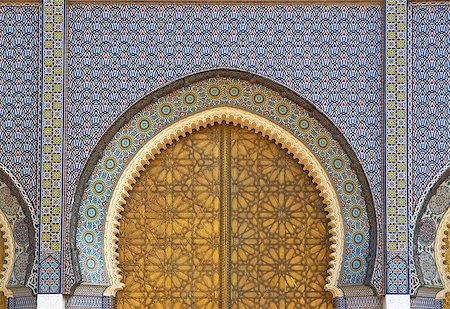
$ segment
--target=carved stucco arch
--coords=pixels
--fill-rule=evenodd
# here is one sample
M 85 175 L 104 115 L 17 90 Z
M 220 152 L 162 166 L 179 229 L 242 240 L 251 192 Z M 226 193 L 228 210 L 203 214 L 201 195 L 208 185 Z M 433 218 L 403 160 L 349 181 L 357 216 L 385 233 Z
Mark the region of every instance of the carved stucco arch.
M 450 237 L 449 233 L 450 231 L 450 209 L 448 209 L 444 215 L 440 223 L 436 234 L 436 238 L 434 246 L 436 264 L 439 276 L 443 285 L 443 289 L 437 293 L 436 298 L 441 299 L 445 298 L 445 295 L 450 292 L 450 275 L 447 270 L 447 265 L 445 262 L 445 257 L 446 249 L 445 242 L 448 237 Z
M 36 209 L 18 180 L 13 173 L 11 173 L 0 161 L 0 187 L 3 185 L 8 188 L 8 194 L 16 200 L 19 206 L 20 211 L 11 215 L 1 207 L 5 206 L 0 204 L 0 229 L 3 233 L 7 257 L 5 259 L 5 272 L 3 277 L 0 281 L 0 289 L 8 296 L 12 296 L 13 291 L 17 288 L 28 287 L 33 293 L 37 293 L 37 274 L 32 274 L 32 269 L 37 269 L 37 250 L 36 241 L 37 237 L 36 233 L 37 229 L 38 215 Z M 16 259 L 20 259 L 22 253 L 27 255 L 25 274 L 22 272 L 23 278 L 18 278 L 15 268 L 18 264 Z M 27 239 L 25 242 L 16 235 L 15 224 L 22 220 L 25 224 L 27 229 L 26 234 Z
M 9 280 L 13 271 L 15 258 L 15 248 L 13 232 L 7 218 L 4 213 L 0 209 L 0 229 L 1 233 L 0 237 L 3 237 L 4 242 L 5 252 L 4 262 L 0 269 L 1 278 L 0 281 L 0 289 L 4 294 L 6 296 L 13 296 L 13 292 L 7 287 Z
M 110 286 L 104 292 L 104 296 L 114 296 L 119 289 L 123 288 L 118 259 L 118 242 L 119 220 L 128 196 L 141 172 L 145 170 L 145 166 L 159 153 L 180 138 L 193 131 L 223 121 L 244 127 L 267 136 L 276 143 L 293 155 L 309 174 L 323 198 L 329 221 L 331 249 L 331 259 L 325 289 L 331 292 L 334 297 L 342 296 L 343 292 L 338 286 L 338 282 L 341 268 L 345 243 L 344 234 L 344 225 L 337 193 L 327 173 L 317 158 L 300 140 L 286 130 L 272 122 L 256 114 L 236 108 L 226 106 L 222 106 L 198 113 L 178 121 L 167 127 L 147 142 L 133 157 L 122 173 L 112 194 L 105 222 L 104 251 L 106 267 L 110 282 Z
M 450 235 L 450 207 L 444 213 L 439 223 L 436 233 L 434 244 L 434 256 L 436 264 L 437 271 L 443 287 L 436 295 L 436 299 L 444 299 L 447 293 L 450 293 L 450 280 L 449 265 L 446 264 L 445 257 L 446 251 L 450 249 L 450 248 L 447 248 L 446 243 Z M 445 171 L 435 185 L 433 189 L 429 194 L 430 196 L 425 200 L 428 202 L 431 196 L 435 195 L 435 191 L 446 179 L 450 178 L 450 161 L 447 166 Z

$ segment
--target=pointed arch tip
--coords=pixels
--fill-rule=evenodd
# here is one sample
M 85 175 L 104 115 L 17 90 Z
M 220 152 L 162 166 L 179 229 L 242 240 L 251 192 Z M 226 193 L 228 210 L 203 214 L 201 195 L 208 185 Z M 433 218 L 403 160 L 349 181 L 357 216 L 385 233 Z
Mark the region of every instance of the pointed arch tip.
M 163 150 L 189 132 L 223 121 L 249 129 L 267 136 L 276 143 L 294 154 L 294 158 L 308 171 L 318 190 L 324 195 L 325 209 L 328 213 L 331 250 L 327 281 L 325 289 L 332 293 L 333 297 L 343 296 L 343 292 L 338 286 L 338 281 L 343 260 L 344 242 L 345 244 L 343 221 L 337 193 L 325 169 L 311 151 L 297 138 L 291 133 L 267 119 L 245 110 L 227 106 L 222 106 L 209 109 L 182 119 L 165 128 L 141 147 L 123 171 L 111 196 L 105 224 L 104 247 L 105 262 L 110 284 L 103 294 L 107 296 L 115 296 L 116 292 L 124 287 L 118 264 L 118 255 L 117 230 L 120 225 L 120 214 L 127 201 L 122 197 L 127 196 L 136 180 L 140 175 L 139 170 L 143 170 L 148 162 L 149 154 L 158 153 Z

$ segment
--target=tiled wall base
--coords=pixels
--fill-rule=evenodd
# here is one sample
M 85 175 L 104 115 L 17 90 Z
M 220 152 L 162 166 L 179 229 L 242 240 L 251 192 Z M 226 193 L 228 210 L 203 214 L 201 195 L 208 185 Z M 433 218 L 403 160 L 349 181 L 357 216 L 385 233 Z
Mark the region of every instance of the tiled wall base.
M 36 309 L 37 305 L 37 300 L 35 296 L 21 296 L 19 297 L 8 297 L 7 302 L 7 308 L 10 309 Z
M 439 300 L 434 298 L 424 297 L 416 297 L 411 299 L 411 308 L 414 309 L 442 309 L 443 307 L 443 300 Z
M 64 309 L 65 307 L 65 299 L 63 295 L 61 294 L 38 294 L 37 299 L 37 309 Z
M 396 294 L 389 294 L 385 296 L 384 301 L 384 307 L 382 308 L 389 309 L 410 309 L 411 307 L 411 302 L 410 295 Z
M 69 309 L 79 309 L 83 308 L 84 309 L 112 309 L 113 300 L 112 297 L 98 296 L 86 296 L 74 295 L 67 299 L 66 308 Z

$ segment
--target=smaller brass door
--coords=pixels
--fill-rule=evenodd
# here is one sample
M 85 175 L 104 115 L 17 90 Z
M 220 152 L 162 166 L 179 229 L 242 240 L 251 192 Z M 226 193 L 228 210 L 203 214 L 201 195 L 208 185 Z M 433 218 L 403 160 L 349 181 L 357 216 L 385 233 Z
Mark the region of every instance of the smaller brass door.
M 120 224 L 119 243 L 119 256 L 125 287 L 117 296 L 117 308 L 332 308 L 332 296 L 324 290 L 330 252 L 326 213 L 318 191 L 303 167 L 289 154 L 267 138 L 243 128 L 220 124 L 193 133 L 170 146 L 153 160 L 142 174 L 130 193 Z

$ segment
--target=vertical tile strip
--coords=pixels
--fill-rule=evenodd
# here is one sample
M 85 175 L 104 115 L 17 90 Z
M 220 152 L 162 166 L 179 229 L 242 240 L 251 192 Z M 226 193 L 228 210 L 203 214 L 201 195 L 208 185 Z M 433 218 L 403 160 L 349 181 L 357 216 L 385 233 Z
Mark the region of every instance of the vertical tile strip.
M 408 178 L 407 144 L 407 83 L 407 0 L 386 0 L 385 7 L 385 37 L 386 42 L 385 53 L 385 87 L 386 103 L 385 112 L 385 147 L 386 206 L 387 242 L 386 293 L 391 294 L 407 294 L 409 289 L 408 260 L 407 189 Z
M 63 66 L 65 5 L 64 0 L 44 0 L 42 8 L 43 12 L 43 58 L 42 107 L 41 160 L 40 207 L 40 235 L 39 244 L 40 252 L 39 261 L 40 265 L 39 278 L 39 293 L 60 293 L 61 279 L 61 213 L 62 205 L 63 127 L 64 120 L 63 101 Z

